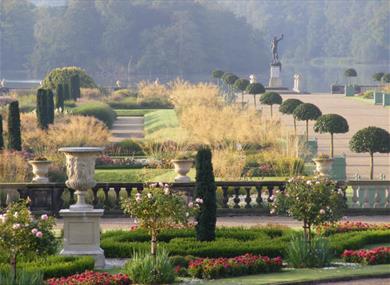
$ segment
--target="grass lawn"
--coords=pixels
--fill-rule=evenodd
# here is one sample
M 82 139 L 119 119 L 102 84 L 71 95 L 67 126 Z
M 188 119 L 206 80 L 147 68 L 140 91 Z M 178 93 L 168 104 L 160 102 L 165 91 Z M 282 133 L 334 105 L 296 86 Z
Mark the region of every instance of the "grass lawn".
M 143 116 L 148 113 L 156 111 L 158 111 L 158 109 L 115 109 L 114 111 L 116 112 L 118 116 Z
M 326 279 L 346 277 L 366 277 L 377 276 L 381 274 L 390 274 L 390 263 L 385 265 L 365 266 L 354 268 L 341 267 L 336 269 L 285 269 L 280 273 L 275 273 L 255 275 L 245 276 L 233 278 L 227 278 L 218 280 L 204 281 L 196 284 L 224 285 L 229 284 L 239 285 L 242 284 L 252 285 L 257 284 L 289 284 L 293 282 L 312 281 L 310 280 L 316 281 Z

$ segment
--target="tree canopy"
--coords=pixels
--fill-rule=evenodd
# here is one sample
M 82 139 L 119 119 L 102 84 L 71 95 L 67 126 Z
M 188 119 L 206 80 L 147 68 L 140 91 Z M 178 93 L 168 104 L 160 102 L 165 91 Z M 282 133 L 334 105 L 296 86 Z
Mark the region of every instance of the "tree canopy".
M 381 81 L 383 76 L 384 76 L 385 73 L 383 72 L 377 72 L 379 73 L 375 73 L 373 76 L 373 80 L 376 81 Z
M 260 102 L 263 104 L 267 105 L 282 104 L 283 99 L 282 98 L 279 93 L 275 92 L 265 92 L 260 98 Z
M 221 79 L 224 74 L 224 71 L 220 70 L 216 70 L 218 69 L 212 71 L 212 77 L 214 78 Z
M 293 114 L 293 113 L 296 108 L 297 107 L 303 103 L 302 101 L 298 99 L 291 98 L 282 102 L 282 103 L 279 108 L 279 111 L 284 114 Z
M 378 152 L 381 153 L 386 153 L 390 152 L 390 134 L 385 130 L 381 128 L 371 126 L 360 130 L 356 133 L 352 137 L 349 144 L 351 150 L 358 153 L 362 153 L 367 152 L 371 154 Z
M 246 90 L 247 86 L 250 84 L 249 80 L 245 79 L 240 79 L 236 80 L 233 87 L 237 90 L 242 92 Z
M 357 77 L 357 73 L 355 69 L 351 68 L 345 70 L 344 75 L 347 77 Z
M 260 83 L 252 83 L 247 86 L 246 91 L 250 94 L 254 95 L 261 94 L 265 92 L 265 90 L 264 86 Z
M 222 77 L 222 80 L 226 83 L 224 84 L 230 85 L 234 85 L 235 81 L 239 79 L 235 74 L 229 73 L 224 73 Z
M 293 113 L 294 117 L 298 120 L 305 121 L 311 120 L 315 120 L 322 115 L 321 111 L 320 110 L 316 105 L 309 103 L 303 103 L 296 108 Z
M 320 116 L 317 120 L 314 126 L 314 130 L 315 132 L 324 133 L 332 133 L 330 134 L 339 133 L 345 133 L 349 131 L 349 126 L 347 120 L 343 117 L 337 114 L 327 114 Z

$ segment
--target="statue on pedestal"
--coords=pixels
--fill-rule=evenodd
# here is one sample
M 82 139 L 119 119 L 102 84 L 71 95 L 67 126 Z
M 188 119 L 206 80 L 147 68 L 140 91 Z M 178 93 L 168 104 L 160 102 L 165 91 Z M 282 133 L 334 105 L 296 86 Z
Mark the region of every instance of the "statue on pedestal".
M 278 40 L 276 36 L 274 36 L 272 41 L 271 44 L 272 54 L 273 58 L 272 60 L 272 64 L 276 64 L 279 63 L 278 48 L 278 43 L 283 39 L 284 35 L 282 33 L 281 36 Z

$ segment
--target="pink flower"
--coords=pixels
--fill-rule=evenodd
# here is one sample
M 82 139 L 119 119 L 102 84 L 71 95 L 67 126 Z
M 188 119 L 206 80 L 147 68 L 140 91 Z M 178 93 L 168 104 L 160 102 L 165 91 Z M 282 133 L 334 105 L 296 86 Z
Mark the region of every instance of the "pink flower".
M 34 234 L 35 236 L 38 231 L 38 229 L 34 228 L 33 228 L 31 232 L 32 232 L 33 236 Z
M 196 198 L 195 202 L 199 204 L 203 204 L 203 199 L 199 198 Z
M 12 228 L 15 230 L 19 229 L 21 225 L 18 223 L 14 224 L 13 224 Z
M 41 220 L 45 220 L 44 221 L 48 220 L 48 215 L 46 214 L 44 214 L 41 216 Z
M 194 202 L 190 202 L 188 205 L 188 207 L 192 208 L 194 204 L 192 203 Z
M 320 209 L 319 213 L 322 215 L 324 215 L 326 213 L 324 209 Z
M 38 238 L 42 238 L 43 234 L 43 233 L 39 231 L 34 235 Z

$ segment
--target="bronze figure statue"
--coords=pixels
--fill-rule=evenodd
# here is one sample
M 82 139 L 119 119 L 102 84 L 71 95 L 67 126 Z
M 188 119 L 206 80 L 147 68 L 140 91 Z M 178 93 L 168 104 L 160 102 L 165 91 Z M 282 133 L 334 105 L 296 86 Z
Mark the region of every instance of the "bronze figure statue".
M 282 40 L 284 36 L 282 33 L 281 36 L 278 40 L 276 36 L 274 37 L 271 43 L 272 54 L 273 56 L 272 63 L 274 64 L 279 63 L 278 48 L 278 42 Z

